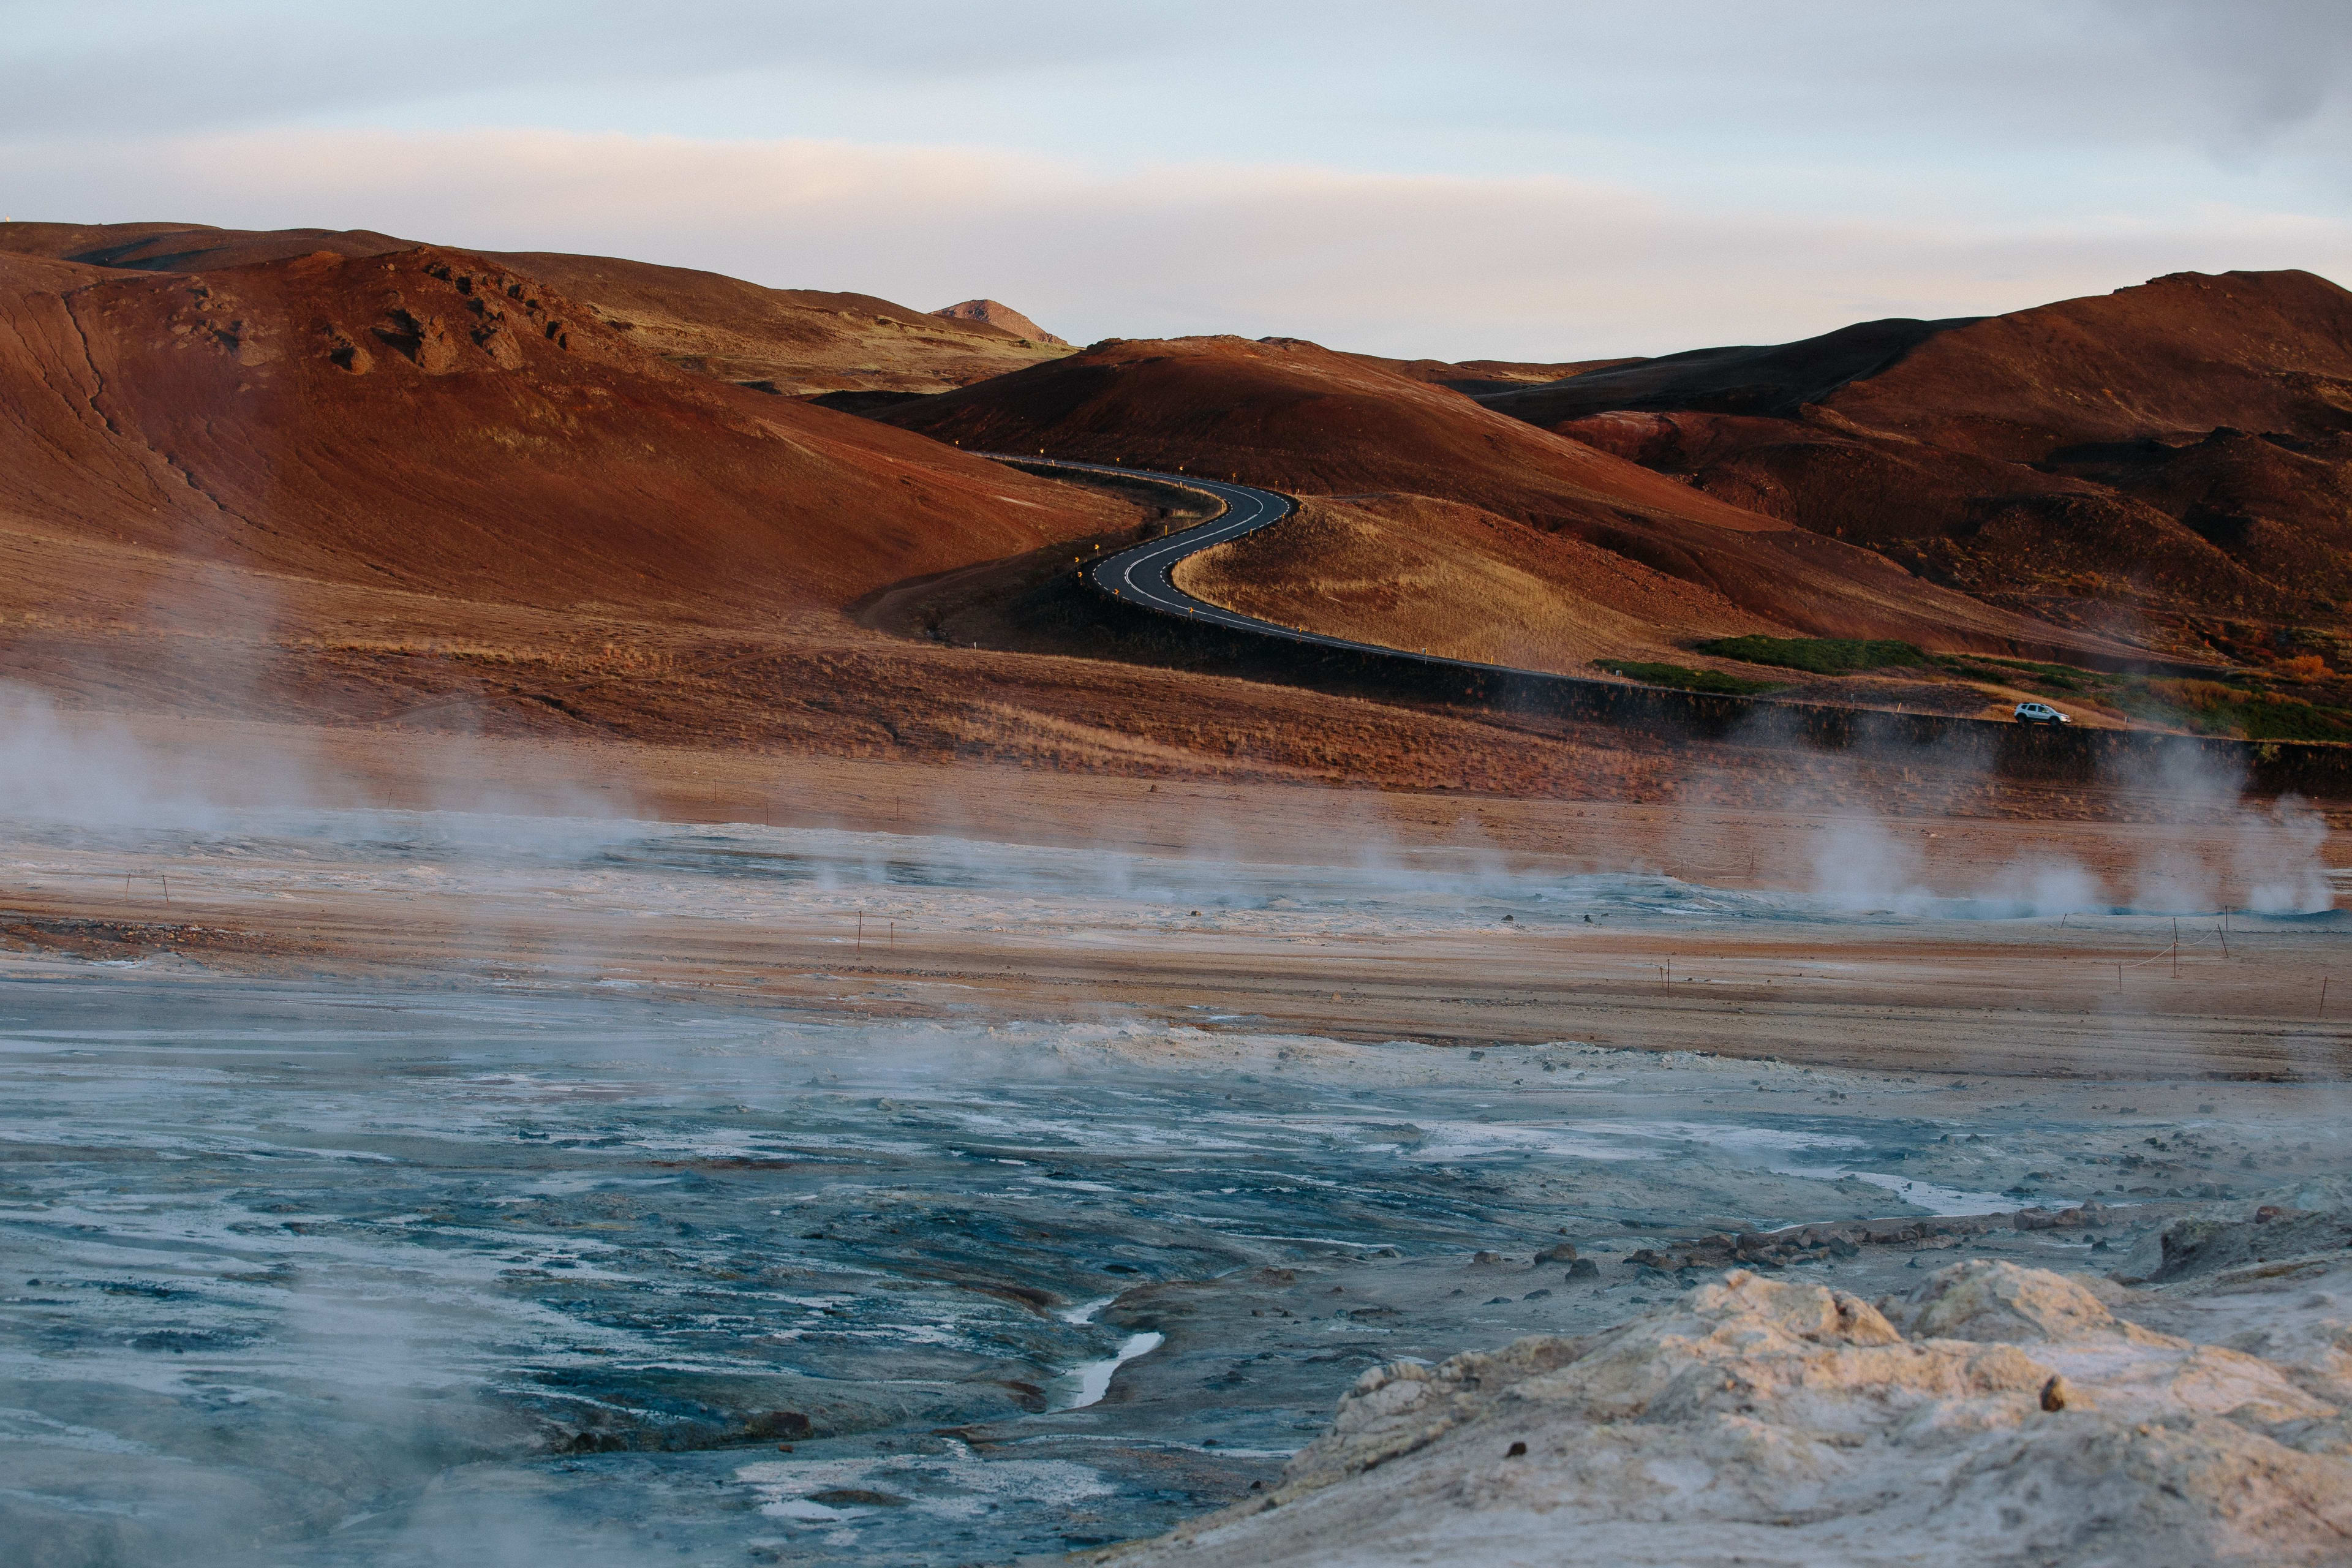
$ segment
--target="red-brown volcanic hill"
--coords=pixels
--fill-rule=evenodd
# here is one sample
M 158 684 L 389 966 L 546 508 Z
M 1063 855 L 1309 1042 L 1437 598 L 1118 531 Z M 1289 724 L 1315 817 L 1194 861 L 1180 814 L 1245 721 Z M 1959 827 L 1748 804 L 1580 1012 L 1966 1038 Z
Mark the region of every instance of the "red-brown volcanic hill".
M 1102 343 L 1071 358 L 887 410 L 877 417 L 971 448 L 1031 452 L 1237 477 L 1299 494 L 1410 494 L 1465 502 L 1507 521 L 1572 534 L 1660 573 L 1713 591 L 1747 616 L 1820 635 L 1895 637 L 1945 647 L 2047 646 L 2050 633 L 1918 580 L 1883 559 L 1716 500 L 1622 458 L 1487 411 L 1465 396 L 1359 358 L 1292 340 L 1195 339 Z
M 2143 286 L 1993 318 L 1937 322 L 1874 322 L 1778 348 L 1701 351 L 1481 398 L 1488 405 L 1681 478 L 1721 499 L 1875 548 L 1976 595 L 2062 622 L 2111 626 L 2134 620 L 2158 647 L 2195 656 L 2246 640 L 2220 627 L 2222 618 L 2256 617 L 2271 623 L 2270 641 L 2352 595 L 2352 555 L 2346 554 L 2347 432 L 2352 432 L 2352 294 L 2305 272 L 2172 275 Z
M 539 252 L 494 254 L 496 259 L 565 295 L 653 353 L 682 368 L 790 395 L 842 391 L 934 392 L 1055 357 L 1060 340 L 1031 342 L 988 321 L 945 319 L 863 294 L 768 288 L 714 273 L 610 258 Z M 0 250 L 128 268 L 205 273 L 329 251 L 358 258 L 413 248 L 415 243 L 371 231 L 240 231 L 180 224 L 70 225 L 22 223 L 0 225 Z
M 1861 424 L 1964 452 L 2032 462 L 2080 443 L 2199 436 L 2221 425 L 2310 437 L 2352 428 L 2352 293 L 2305 271 L 2175 275 L 2140 286 L 1979 321 L 1929 338 L 1882 372 L 1856 379 L 1823 399 L 1827 406 Z
M 160 552 L 277 574 L 518 605 L 595 605 L 709 622 L 762 620 L 793 605 L 837 604 L 904 576 L 1009 554 L 1123 521 L 1111 505 L 861 420 L 674 372 L 535 279 L 475 256 L 425 247 L 355 259 L 330 251 L 198 275 L 106 270 L 17 256 L 0 258 L 1 514 L 83 545 L 95 567 L 108 551 Z

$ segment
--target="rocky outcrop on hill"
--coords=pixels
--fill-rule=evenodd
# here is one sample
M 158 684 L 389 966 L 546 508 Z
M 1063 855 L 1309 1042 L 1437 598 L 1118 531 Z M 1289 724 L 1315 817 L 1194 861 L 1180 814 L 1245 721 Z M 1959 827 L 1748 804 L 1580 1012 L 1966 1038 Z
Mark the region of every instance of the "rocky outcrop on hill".
M 1911 1564 L 2130 1563 L 2134 1566 L 2352 1563 L 2351 1259 L 2336 1233 L 2300 1220 L 2294 1241 L 2327 1244 L 2282 1272 L 2213 1276 L 2226 1304 L 1978 1258 L 1939 1270 L 1906 1295 L 1872 1301 L 1816 1283 L 1781 1283 L 1736 1268 L 1635 1321 L 1590 1336 L 1527 1338 L 1501 1351 L 1370 1369 L 1342 1401 L 1328 1431 L 1292 1461 L 1276 1489 L 1156 1540 L 1097 1556 L 1122 1564 L 1372 1564 L 1444 1560 L 1467 1568 L 1507 1563 Z M 2278 1223 L 2269 1219 L 2200 1223 L 2194 1250 Z M 2228 1331 L 2218 1344 L 2182 1331 L 2201 1325 Z
M 1066 340 L 1045 331 L 1025 315 L 999 301 L 988 299 L 974 299 L 932 310 L 931 315 L 954 321 L 984 324 L 1034 343 L 1068 347 Z

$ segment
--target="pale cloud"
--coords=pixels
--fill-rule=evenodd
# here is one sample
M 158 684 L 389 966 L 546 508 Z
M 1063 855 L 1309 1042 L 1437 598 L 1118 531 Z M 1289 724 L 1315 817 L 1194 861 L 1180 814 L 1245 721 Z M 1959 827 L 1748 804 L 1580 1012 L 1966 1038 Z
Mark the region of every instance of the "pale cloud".
M 2165 219 L 2108 215 L 2013 224 L 1902 222 L 1693 207 L 1626 185 L 1554 176 L 1405 175 L 1200 161 L 1108 173 L 1080 161 L 983 148 L 880 146 L 814 140 L 731 142 L 529 130 L 411 133 L 274 130 L 230 135 L 15 143 L 5 199 L 16 215 L 88 222 L 179 218 L 233 226 L 368 227 L 471 248 L 579 250 L 707 268 L 779 287 L 854 289 L 926 307 L 982 293 L 1006 300 L 1073 339 L 1216 331 L 1291 335 L 1400 356 L 1570 358 L 1793 338 L 1864 318 L 1984 313 L 2124 285 L 2162 271 L 2297 266 L 2352 278 L 2352 221 L 2211 205 Z
M 1790 336 L 1874 315 L 1978 313 L 2190 268 L 2298 266 L 2346 277 L 2352 196 L 2352 3 L 2324 0 L 1687 0 L 1668 8 L 1606 0 L 1189 0 L 1182 5 L 1099 0 L 899 0 L 856 7 L 832 0 L 417 0 L 394 7 L 260 0 L 0 0 L 0 208 L 16 216 L 374 227 L 478 247 L 613 251 L 791 285 L 855 288 L 920 304 L 986 292 L 1013 300 L 1066 335 L 1285 331 L 1392 352 L 1558 357 Z

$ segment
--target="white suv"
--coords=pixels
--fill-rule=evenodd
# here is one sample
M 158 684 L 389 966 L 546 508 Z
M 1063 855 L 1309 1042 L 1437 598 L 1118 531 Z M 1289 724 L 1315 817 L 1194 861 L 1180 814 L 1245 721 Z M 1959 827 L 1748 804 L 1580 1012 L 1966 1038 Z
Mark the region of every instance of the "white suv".
M 2016 705 L 2013 715 L 2017 722 L 2024 724 L 2066 724 L 2072 722 L 2067 715 L 2046 703 L 2036 701 L 2026 701 Z

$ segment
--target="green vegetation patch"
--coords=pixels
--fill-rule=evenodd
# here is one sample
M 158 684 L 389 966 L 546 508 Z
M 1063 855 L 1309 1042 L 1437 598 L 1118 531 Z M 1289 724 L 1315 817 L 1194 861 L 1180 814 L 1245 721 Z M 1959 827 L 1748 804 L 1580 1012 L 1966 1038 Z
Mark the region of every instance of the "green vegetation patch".
M 1822 675 L 1840 675 L 1898 666 L 1932 667 L 1930 657 L 1910 643 L 1890 639 L 1783 638 L 1749 635 L 1698 643 L 1696 650 L 1708 655 L 1752 664 L 1790 668 Z
M 2122 697 L 2117 705 L 2135 716 L 2162 721 L 2207 734 L 2241 736 L 2252 741 L 2352 741 L 2352 712 L 2239 686 L 2201 679 L 2148 679 Z
M 1610 659 L 1593 661 L 1593 667 L 1639 682 L 1692 691 L 1744 696 L 1776 689 L 1774 682 L 1748 679 L 1710 670 L 1700 670 L 1666 663 Z

